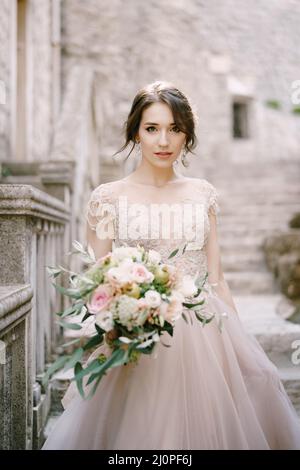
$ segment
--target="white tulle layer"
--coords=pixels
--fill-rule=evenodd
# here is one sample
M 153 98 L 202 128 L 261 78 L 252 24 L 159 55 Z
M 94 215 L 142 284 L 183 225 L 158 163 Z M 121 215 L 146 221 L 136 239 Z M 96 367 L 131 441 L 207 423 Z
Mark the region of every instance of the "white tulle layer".
M 143 355 L 137 365 L 130 364 L 112 369 L 102 380 L 93 399 L 84 400 L 71 388 L 68 393 L 72 398 L 44 445 L 42 449 L 149 449 L 153 450 L 168 449 L 172 450 L 191 449 L 300 449 L 300 421 L 280 381 L 276 367 L 271 363 L 255 338 L 246 333 L 237 314 L 214 293 L 210 293 L 207 299 L 209 309 L 221 314 L 226 311 L 229 316 L 223 320 L 222 333 L 214 321 L 203 327 L 195 317 L 191 326 L 181 319 L 176 323 L 173 338 L 164 333 L 163 341 L 171 345 L 170 349 L 158 343 L 156 357 Z

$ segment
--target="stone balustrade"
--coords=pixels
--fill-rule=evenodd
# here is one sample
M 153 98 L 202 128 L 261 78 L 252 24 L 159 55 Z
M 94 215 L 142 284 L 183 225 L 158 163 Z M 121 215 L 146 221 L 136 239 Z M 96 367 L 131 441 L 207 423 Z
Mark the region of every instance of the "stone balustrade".
M 56 354 L 56 348 L 61 336 L 60 328 L 57 324 L 54 313 L 65 309 L 64 300 L 53 287 L 45 267 L 66 263 L 64 256 L 70 249 L 71 238 L 70 229 L 70 209 L 69 205 L 30 185 L 16 184 L 0 184 L 0 418 L 1 424 L 0 449 L 21 449 L 39 448 L 42 440 L 42 431 L 50 406 L 50 390 L 41 388 L 41 378 L 48 363 L 52 362 Z

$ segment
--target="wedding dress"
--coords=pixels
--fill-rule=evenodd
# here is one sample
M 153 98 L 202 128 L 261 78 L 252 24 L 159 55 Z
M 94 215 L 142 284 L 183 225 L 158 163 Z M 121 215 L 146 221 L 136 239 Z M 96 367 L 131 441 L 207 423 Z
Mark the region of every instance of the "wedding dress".
M 266 355 L 256 339 L 245 331 L 237 313 L 218 296 L 213 286 L 204 293 L 206 309 L 215 314 L 215 319 L 203 327 L 192 311 L 187 312 L 194 320 L 187 323 L 181 317 L 176 323 L 173 337 L 163 333 L 163 342 L 172 346 L 167 348 L 158 342 L 154 355 L 141 355 L 137 365 L 129 364 L 111 369 L 102 379 L 94 396 L 89 400 L 83 400 L 72 382 L 63 400 L 64 411 L 42 449 L 148 449 L 152 450 L 211 449 L 300 449 L 300 421 L 283 387 L 276 368 Z M 128 177 L 118 181 L 102 184 L 93 191 L 87 206 L 87 220 L 96 233 L 104 226 L 111 233 L 115 246 L 134 246 L 138 243 L 161 253 L 163 261 L 174 264 L 192 276 L 205 274 L 207 270 L 207 258 L 205 249 L 210 229 L 209 212 L 215 214 L 218 222 L 219 205 L 217 192 L 214 186 L 205 179 L 183 178 L 172 181 L 161 187 L 132 182 Z M 179 204 L 179 208 L 185 204 L 196 203 L 203 211 L 203 234 L 199 230 L 198 238 L 188 242 L 184 253 L 167 260 L 171 252 L 186 242 L 187 238 L 163 237 L 160 233 L 158 223 L 150 219 L 150 208 L 157 203 Z M 139 221 L 140 232 L 132 221 L 135 216 Z M 146 232 L 151 224 L 152 238 Z M 95 355 L 100 353 L 105 346 L 100 346 Z M 192 222 L 190 229 L 195 227 L 195 218 Z

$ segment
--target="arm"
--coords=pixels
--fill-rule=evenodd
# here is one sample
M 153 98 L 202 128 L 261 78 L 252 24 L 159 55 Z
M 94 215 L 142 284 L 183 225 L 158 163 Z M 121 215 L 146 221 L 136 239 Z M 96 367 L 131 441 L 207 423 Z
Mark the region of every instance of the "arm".
M 87 205 L 86 214 L 86 243 L 91 246 L 95 254 L 96 260 L 104 256 L 112 250 L 112 245 L 114 234 L 113 220 L 115 215 L 114 208 L 110 203 L 107 191 L 103 186 L 98 186 L 92 193 Z
M 238 314 L 237 309 L 235 305 L 228 285 L 224 277 L 221 261 L 220 249 L 218 239 L 216 214 L 212 211 L 209 211 L 210 232 L 209 233 L 208 240 L 205 247 L 207 257 L 208 273 L 208 281 L 213 287 L 218 296 Z
M 97 238 L 96 231 L 92 229 L 88 222 L 87 221 L 86 230 L 86 240 L 88 245 L 90 245 L 94 252 L 96 259 L 96 260 L 104 256 L 110 251 L 112 250 L 112 240 L 110 239 L 106 239 L 100 240 L 102 239 Z

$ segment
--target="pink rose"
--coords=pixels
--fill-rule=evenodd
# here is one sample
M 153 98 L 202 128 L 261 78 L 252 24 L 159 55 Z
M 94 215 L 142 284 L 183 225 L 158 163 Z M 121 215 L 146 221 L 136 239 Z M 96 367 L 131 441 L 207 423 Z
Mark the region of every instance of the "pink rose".
M 102 284 L 95 290 L 92 296 L 91 301 L 87 303 L 87 306 L 89 313 L 93 314 L 97 314 L 107 306 L 111 300 L 113 296 L 113 290 L 110 285 L 106 284 Z
M 162 303 L 159 308 L 161 314 L 165 320 L 172 324 L 181 316 L 183 310 L 181 301 L 177 299 L 173 299 L 170 303 L 162 302 Z
M 131 275 L 133 280 L 139 283 L 148 282 L 152 282 L 154 278 L 154 275 L 149 271 L 147 269 L 144 265 L 136 263 L 132 267 L 131 271 Z

